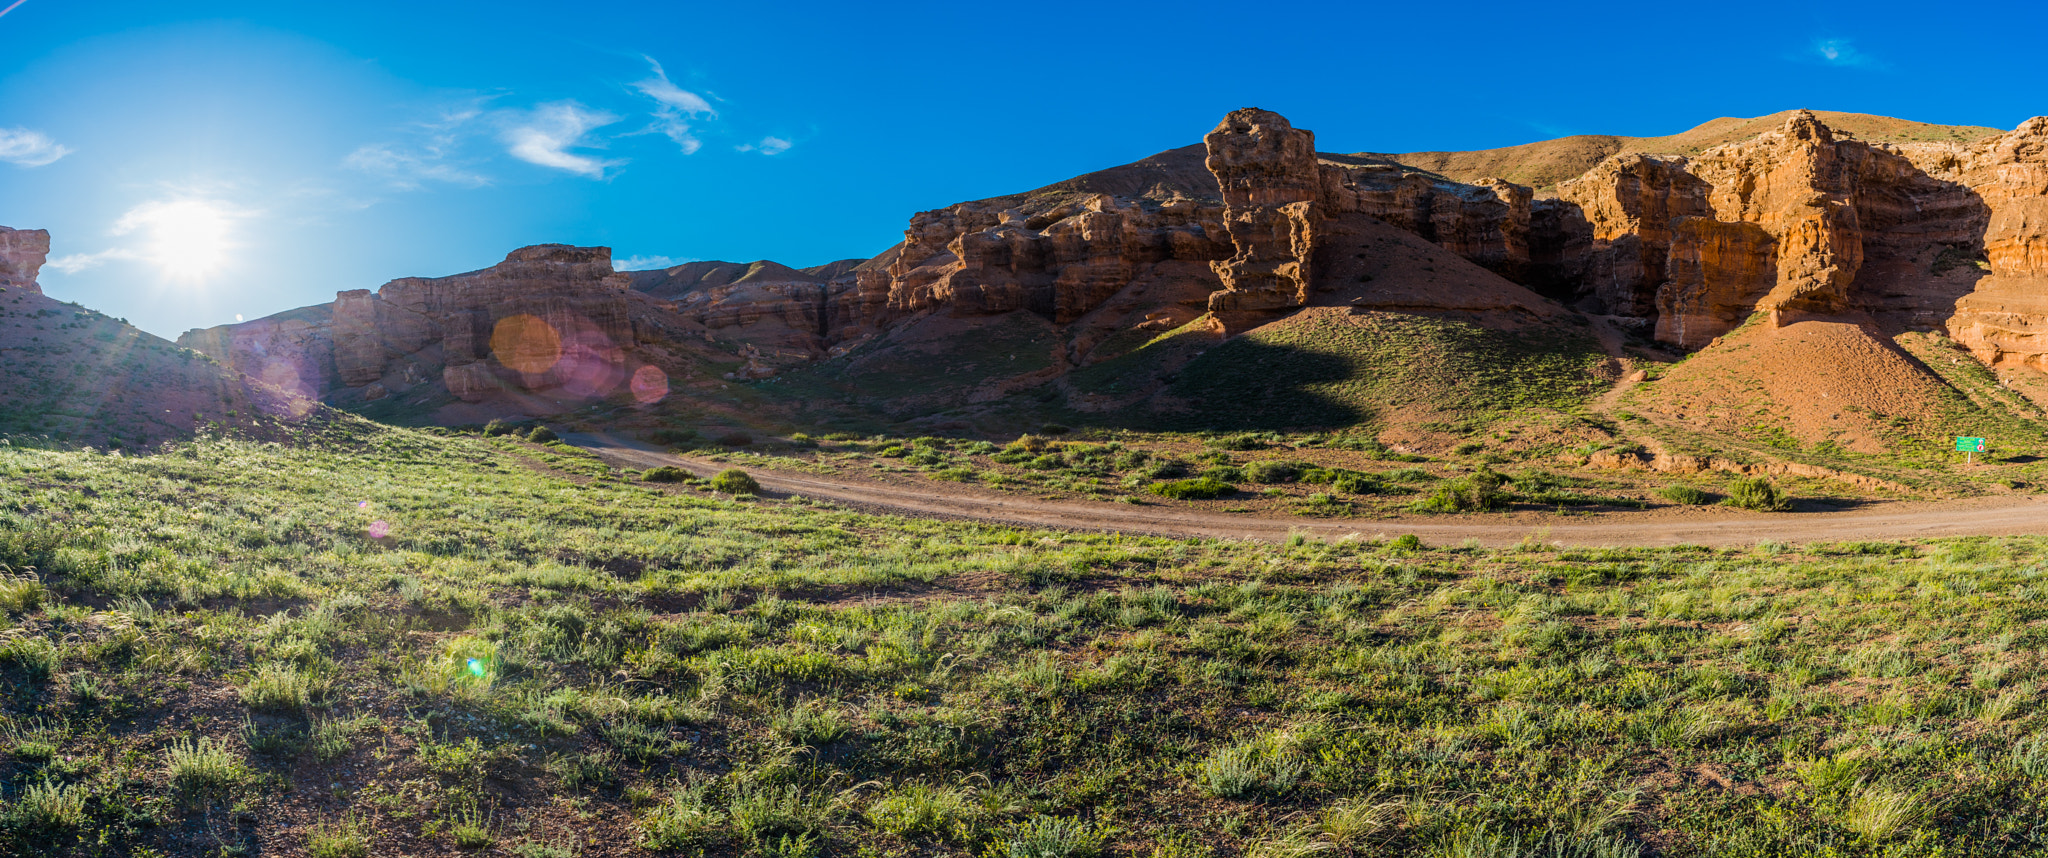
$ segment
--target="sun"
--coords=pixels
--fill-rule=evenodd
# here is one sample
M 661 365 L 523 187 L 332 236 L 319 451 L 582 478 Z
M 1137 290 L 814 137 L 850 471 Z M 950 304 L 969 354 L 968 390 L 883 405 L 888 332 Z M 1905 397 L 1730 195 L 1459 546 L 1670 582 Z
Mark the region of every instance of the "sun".
M 117 225 L 116 233 L 142 232 L 145 242 L 140 255 L 170 279 L 189 282 L 202 280 L 219 271 L 229 263 L 235 248 L 234 223 L 237 218 L 236 210 L 224 203 L 200 198 L 149 202 L 128 212 Z

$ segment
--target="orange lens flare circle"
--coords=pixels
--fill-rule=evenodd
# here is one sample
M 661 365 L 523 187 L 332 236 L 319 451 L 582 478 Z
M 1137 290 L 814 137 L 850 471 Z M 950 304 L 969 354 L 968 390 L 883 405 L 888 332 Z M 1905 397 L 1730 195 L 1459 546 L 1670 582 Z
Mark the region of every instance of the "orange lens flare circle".
M 522 373 L 533 374 L 545 373 L 561 359 L 561 336 L 551 324 L 536 316 L 525 313 L 502 318 L 496 323 L 490 341 L 493 354 L 502 365 Z
M 642 404 L 654 404 L 665 398 L 669 392 L 668 378 L 660 368 L 650 365 L 643 365 L 635 371 L 630 380 L 630 388 L 636 400 Z

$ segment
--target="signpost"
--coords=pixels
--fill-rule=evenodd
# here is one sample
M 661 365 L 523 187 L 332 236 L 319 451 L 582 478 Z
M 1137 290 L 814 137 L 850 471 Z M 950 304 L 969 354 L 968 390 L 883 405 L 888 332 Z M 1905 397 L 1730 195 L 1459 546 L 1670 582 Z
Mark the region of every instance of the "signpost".
M 1972 462 L 1974 453 L 1986 451 L 1986 439 L 1979 437 L 1957 437 L 1956 442 L 1956 451 L 1966 452 L 1966 463 Z

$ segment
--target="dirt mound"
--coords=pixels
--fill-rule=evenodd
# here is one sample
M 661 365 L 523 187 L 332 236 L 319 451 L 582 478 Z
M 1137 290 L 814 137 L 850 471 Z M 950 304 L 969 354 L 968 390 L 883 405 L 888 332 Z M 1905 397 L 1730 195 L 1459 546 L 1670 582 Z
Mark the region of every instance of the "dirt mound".
M 1755 118 L 1716 118 L 1679 134 L 1657 137 L 1635 137 L 1608 135 L 1578 135 L 1495 149 L 1458 152 L 1360 153 L 1348 157 L 1386 160 L 1467 183 L 1491 176 L 1542 189 L 1584 173 L 1606 157 L 1621 153 L 1692 155 L 1722 144 L 1746 139 L 1784 124 L 1795 111 L 1785 111 Z M 2001 133 L 1998 128 L 1938 125 L 1873 115 L 1827 111 L 1811 111 L 1834 131 L 1868 142 L 1968 142 Z
M 1972 434 L 1986 421 L 1970 400 L 1922 361 L 1869 325 L 1850 321 L 1809 320 L 1778 327 L 1760 317 L 1674 367 L 1661 379 L 1630 396 L 1629 404 L 1696 428 L 1794 446 L 1832 445 L 1864 454 L 1893 452 L 1903 445 L 1928 446 L 1954 435 Z
M 119 320 L 21 288 L 0 288 L 0 387 L 0 434 L 135 449 L 214 425 L 267 434 L 279 424 L 311 414 L 318 407 L 296 377 L 277 376 L 259 383 L 202 355 L 143 332 Z

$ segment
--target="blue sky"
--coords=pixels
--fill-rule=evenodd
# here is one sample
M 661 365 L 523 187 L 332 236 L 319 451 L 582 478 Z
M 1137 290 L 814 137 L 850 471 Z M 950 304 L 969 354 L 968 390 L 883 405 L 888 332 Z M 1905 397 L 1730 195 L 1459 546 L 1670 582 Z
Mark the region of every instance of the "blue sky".
M 2036 58 L 2046 16 L 2024 5 L 1931 16 L 1924 7 L 1757 4 L 1312 4 L 916 3 L 894 4 L 523 2 L 189 3 L 26 0 L 0 17 L 0 225 L 52 229 L 54 264 L 42 276 L 45 291 L 128 319 L 161 336 L 332 299 L 334 291 L 487 267 L 515 247 L 544 242 L 611 245 L 621 259 L 773 259 L 799 267 L 886 250 L 915 211 L 1033 187 L 1197 141 L 1227 110 L 1251 104 L 1283 112 L 1331 151 L 1489 148 L 1574 133 L 1669 134 L 1718 116 L 1752 116 L 1800 106 L 2006 128 L 2048 109 Z

